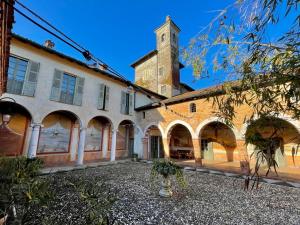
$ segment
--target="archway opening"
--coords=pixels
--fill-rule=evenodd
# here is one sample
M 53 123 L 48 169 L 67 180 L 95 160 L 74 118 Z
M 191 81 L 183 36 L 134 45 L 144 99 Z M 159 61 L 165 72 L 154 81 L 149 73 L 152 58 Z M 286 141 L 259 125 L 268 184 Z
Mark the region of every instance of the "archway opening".
M 109 152 L 109 145 L 111 138 L 110 134 L 112 129 L 112 125 L 111 121 L 107 118 L 103 116 L 99 116 L 92 118 L 89 122 L 87 127 L 85 143 L 85 151 L 84 160 L 89 161 L 93 161 L 101 159 L 108 159 L 109 157 L 108 150 Z
M 189 130 L 184 126 L 180 124 L 176 124 L 169 133 L 170 142 L 169 144 L 170 154 L 170 158 L 179 159 L 184 159 L 182 160 L 189 159 L 194 159 L 194 158 L 193 146 L 192 137 Z
M 146 148 L 144 150 L 144 155 L 148 156 L 147 157 L 147 159 L 151 159 L 164 158 L 164 150 L 162 140 L 162 135 L 158 127 L 154 125 L 153 125 L 149 127 L 148 128 L 145 133 L 146 144 Z
M 248 153 L 251 157 L 251 162 L 260 162 L 262 165 L 262 167 L 273 166 L 275 162 L 279 168 L 283 168 L 291 166 L 300 166 L 300 155 L 299 151 L 300 143 L 300 134 L 298 130 L 290 123 L 282 119 L 271 117 L 266 118 L 261 118 L 252 122 L 247 128 L 245 136 L 247 145 L 247 149 Z
M 117 136 L 116 155 L 117 158 L 123 158 L 132 157 L 134 153 L 134 124 L 132 121 L 128 120 L 124 120 L 119 124 L 118 129 Z
M 208 124 L 202 128 L 200 133 L 201 147 L 201 158 L 207 161 L 230 162 L 239 160 L 238 156 L 235 152 L 236 146 L 236 139 L 234 133 L 231 128 L 224 124 L 220 122 L 215 121 Z
M 76 137 L 78 138 L 78 133 L 80 125 L 79 121 L 76 115 L 68 111 L 56 111 L 47 115 L 42 121 L 42 127 L 40 133 L 39 142 L 37 152 L 37 154 L 43 154 L 64 153 L 68 153 L 70 152 L 72 140 Z
M 7 101 L 2 101 L 0 104 L 0 144 L 1 142 L 0 151 L 0 156 L 11 156 L 22 155 L 24 147 L 26 143 L 25 142 L 27 139 L 27 131 L 29 126 L 32 119 L 30 114 L 28 110 L 24 107 L 16 103 Z

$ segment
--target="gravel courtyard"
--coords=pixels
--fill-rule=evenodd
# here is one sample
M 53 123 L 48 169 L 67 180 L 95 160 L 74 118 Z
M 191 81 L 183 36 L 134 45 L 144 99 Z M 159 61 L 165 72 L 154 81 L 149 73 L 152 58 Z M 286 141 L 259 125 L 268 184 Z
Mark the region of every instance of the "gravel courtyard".
M 116 220 L 114 224 L 300 224 L 300 189 L 261 183 L 260 189 L 246 192 L 242 190 L 242 186 L 243 180 L 239 179 L 222 176 L 191 171 L 185 171 L 185 175 L 189 186 L 184 190 L 179 188 L 177 185 L 173 185 L 174 195 L 171 199 L 163 199 L 158 196 L 159 186 L 159 182 L 150 182 L 150 176 L 151 164 L 137 163 L 132 162 L 73 171 L 67 173 L 72 176 L 81 176 L 84 172 L 87 178 L 89 177 L 98 178 L 104 181 L 106 186 L 108 186 L 116 199 L 109 211 L 109 217 Z M 71 214 L 69 224 L 75 224 Z M 68 200 L 73 203 L 73 198 Z M 80 212 L 80 207 L 76 213 Z

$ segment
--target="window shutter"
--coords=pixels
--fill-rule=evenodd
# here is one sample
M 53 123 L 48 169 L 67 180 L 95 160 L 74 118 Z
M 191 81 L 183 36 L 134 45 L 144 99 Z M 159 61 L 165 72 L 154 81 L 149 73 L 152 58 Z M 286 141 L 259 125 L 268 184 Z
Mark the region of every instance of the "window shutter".
M 37 79 L 39 71 L 40 65 L 39 63 L 31 61 L 29 61 L 28 66 L 28 67 L 23 85 L 22 94 L 23 95 L 30 96 L 34 96 L 35 94 L 36 87 L 37 83 Z
M 107 85 L 106 87 L 106 91 L 105 100 L 105 104 L 104 108 L 105 110 L 109 110 L 109 91 L 110 89 Z
M 134 109 L 133 100 L 133 94 L 130 93 L 129 96 L 129 115 L 133 115 L 133 107 Z
M 102 110 L 104 107 L 104 92 L 105 86 L 104 84 L 100 84 L 100 91 L 98 101 L 98 109 Z
M 63 74 L 63 72 L 59 70 L 55 69 L 54 74 L 52 86 L 51 90 L 50 99 L 50 100 L 55 101 L 59 101 L 60 99 L 61 86 Z
M 81 106 L 82 104 L 83 89 L 84 85 L 84 78 L 78 77 L 76 79 L 76 84 L 74 97 L 73 104 L 76 105 Z
M 122 91 L 121 94 L 121 112 L 120 110 L 121 114 L 125 114 L 126 110 L 126 92 Z

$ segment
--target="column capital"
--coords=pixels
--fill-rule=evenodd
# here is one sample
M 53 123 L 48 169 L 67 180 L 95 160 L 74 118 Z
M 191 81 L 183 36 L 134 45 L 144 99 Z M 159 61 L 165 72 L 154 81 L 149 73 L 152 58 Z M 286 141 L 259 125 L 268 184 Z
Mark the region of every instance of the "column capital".
M 80 127 L 80 131 L 86 131 L 87 129 L 87 127 Z
M 196 141 L 198 140 L 201 140 L 201 138 L 193 138 L 191 139 Z
M 34 122 L 30 124 L 30 127 L 34 128 L 37 127 L 43 127 L 45 126 L 41 123 L 34 123 Z

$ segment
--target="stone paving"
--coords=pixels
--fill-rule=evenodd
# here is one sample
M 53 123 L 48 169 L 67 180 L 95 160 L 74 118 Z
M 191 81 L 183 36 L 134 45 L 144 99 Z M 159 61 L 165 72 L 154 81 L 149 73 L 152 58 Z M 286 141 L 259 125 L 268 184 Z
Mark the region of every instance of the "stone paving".
M 159 181 L 150 181 L 151 162 L 147 163 L 143 163 L 127 162 L 120 163 L 92 168 L 88 168 L 84 170 L 72 171 L 75 175 L 84 171 L 87 176 L 98 177 L 105 181 L 110 188 L 117 199 L 110 210 L 109 216 L 113 221 L 115 218 L 115 224 L 296 224 L 300 224 L 300 188 L 290 187 L 265 183 L 260 183 L 259 189 L 250 191 L 243 191 L 243 180 L 235 177 L 235 174 L 231 173 L 223 174 L 216 170 L 206 171 L 199 169 L 197 171 L 192 168 L 185 168 L 184 173 L 188 183 L 187 189 L 182 189 L 175 184 L 173 186 L 174 196 L 169 199 L 163 199 L 158 195 L 159 187 Z

